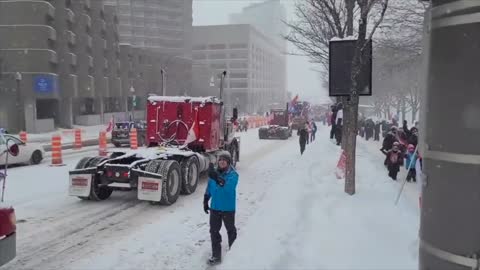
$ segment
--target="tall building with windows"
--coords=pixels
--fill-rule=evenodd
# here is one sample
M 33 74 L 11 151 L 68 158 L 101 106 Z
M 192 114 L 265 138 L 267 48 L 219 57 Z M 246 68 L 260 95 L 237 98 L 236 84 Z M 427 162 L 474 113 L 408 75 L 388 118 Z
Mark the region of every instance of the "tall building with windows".
M 119 22 L 119 31 L 121 43 L 127 43 L 137 47 L 157 49 L 163 53 L 187 56 L 191 56 L 192 11 L 192 0 L 104 0 L 105 4 L 114 5 L 117 7 Z
M 240 112 L 246 112 L 250 113 L 267 111 L 275 103 L 283 105 L 285 98 L 285 65 L 283 53 L 280 46 L 248 24 L 239 24 L 235 25 L 194 26 L 193 34 L 193 58 L 195 64 L 205 65 L 219 73 L 226 69 L 227 73 L 224 88 L 226 106 L 230 109 L 234 106 L 239 108 Z
M 259 31 L 279 45 L 284 50 L 286 50 L 287 42 L 283 37 L 287 34 L 288 29 L 284 22 L 286 21 L 287 17 L 285 7 L 281 4 L 280 0 L 268 0 L 266 1 L 252 4 L 242 9 L 241 13 L 235 13 L 230 15 L 230 24 L 249 24 L 255 27 Z

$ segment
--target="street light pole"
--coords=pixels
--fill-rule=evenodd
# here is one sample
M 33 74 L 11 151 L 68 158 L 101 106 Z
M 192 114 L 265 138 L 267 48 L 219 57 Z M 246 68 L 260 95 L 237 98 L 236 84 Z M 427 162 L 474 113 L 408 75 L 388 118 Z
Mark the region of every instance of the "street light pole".
M 18 130 L 19 132 L 25 129 L 25 112 L 23 104 L 21 89 L 22 74 L 20 72 L 16 72 L 15 74 L 16 88 L 16 97 L 17 117 L 17 124 Z
M 422 125 L 421 134 L 425 143 L 425 149 L 423 155 L 423 176 L 420 240 L 419 269 L 456 270 L 479 269 L 480 241 L 480 124 L 479 120 L 480 110 L 479 72 L 480 66 L 480 52 L 478 48 L 480 41 L 479 29 L 480 1 L 432 0 L 430 35 L 428 45 L 430 49 L 425 51 L 429 58 L 428 65 L 428 83 L 425 102 L 422 108 Z

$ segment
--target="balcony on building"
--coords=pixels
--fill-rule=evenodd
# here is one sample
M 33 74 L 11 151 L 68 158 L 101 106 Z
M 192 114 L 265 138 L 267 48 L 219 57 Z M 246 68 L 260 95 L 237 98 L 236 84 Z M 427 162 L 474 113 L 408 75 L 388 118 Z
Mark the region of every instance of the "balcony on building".
M 26 0 L 22 1 L 0 1 L 0 25 L 48 25 L 52 20 L 55 16 L 55 7 L 50 3 L 46 1 L 31 1 Z

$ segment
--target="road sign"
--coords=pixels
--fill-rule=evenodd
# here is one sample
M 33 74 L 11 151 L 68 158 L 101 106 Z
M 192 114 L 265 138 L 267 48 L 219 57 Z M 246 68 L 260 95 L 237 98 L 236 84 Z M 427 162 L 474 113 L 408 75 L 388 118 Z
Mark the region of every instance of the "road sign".
M 134 94 L 132 97 L 132 106 L 135 107 L 136 107 L 137 101 L 136 97 Z
M 57 87 L 56 78 L 56 77 L 49 75 L 36 75 L 38 76 L 34 76 L 34 91 L 38 93 L 51 93 L 55 91 Z
M 330 41 L 329 48 L 329 96 L 350 96 L 352 84 L 352 64 L 355 52 L 357 40 L 339 40 L 337 41 Z M 364 60 L 361 67 L 360 78 L 357 87 L 357 96 L 372 96 L 372 44 L 371 40 L 363 51 L 363 58 Z

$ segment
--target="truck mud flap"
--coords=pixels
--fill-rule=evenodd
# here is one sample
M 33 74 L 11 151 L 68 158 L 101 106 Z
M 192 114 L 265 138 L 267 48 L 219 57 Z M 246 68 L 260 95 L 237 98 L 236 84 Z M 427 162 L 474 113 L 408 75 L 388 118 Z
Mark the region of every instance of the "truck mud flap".
M 161 200 L 163 179 L 161 175 L 159 174 L 134 169 L 130 172 L 138 179 L 138 186 L 137 191 L 138 189 L 137 195 L 139 200 L 151 201 L 158 202 Z
M 93 168 L 78 169 L 69 172 L 69 195 L 71 196 L 84 197 L 88 197 L 90 193 L 93 178 L 97 171 L 95 167 Z

